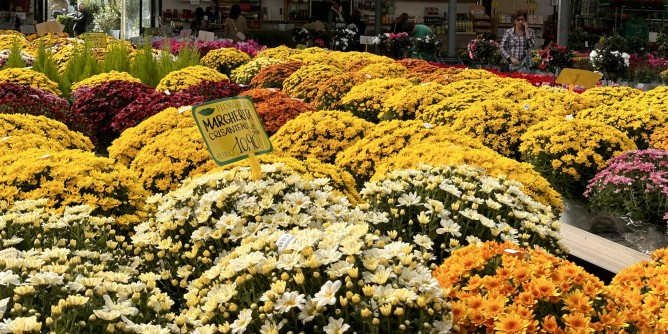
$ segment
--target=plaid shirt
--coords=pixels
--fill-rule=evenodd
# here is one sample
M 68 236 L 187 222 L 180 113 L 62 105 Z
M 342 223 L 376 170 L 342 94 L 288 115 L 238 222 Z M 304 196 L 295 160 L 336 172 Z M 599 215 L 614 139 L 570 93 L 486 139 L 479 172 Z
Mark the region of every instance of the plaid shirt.
M 528 50 L 534 47 L 536 43 L 535 33 L 533 29 L 528 29 L 529 34 L 528 38 L 525 34 L 520 35 L 514 34 L 514 27 L 506 30 L 499 46 L 499 50 L 505 60 L 509 57 L 517 58 L 521 62 L 527 55 Z

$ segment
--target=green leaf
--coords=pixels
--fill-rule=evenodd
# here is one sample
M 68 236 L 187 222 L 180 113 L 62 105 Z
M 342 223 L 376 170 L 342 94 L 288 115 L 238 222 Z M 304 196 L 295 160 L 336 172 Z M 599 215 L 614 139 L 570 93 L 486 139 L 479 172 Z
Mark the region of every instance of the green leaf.
M 214 108 L 205 108 L 197 111 L 204 116 L 208 116 L 214 113 Z

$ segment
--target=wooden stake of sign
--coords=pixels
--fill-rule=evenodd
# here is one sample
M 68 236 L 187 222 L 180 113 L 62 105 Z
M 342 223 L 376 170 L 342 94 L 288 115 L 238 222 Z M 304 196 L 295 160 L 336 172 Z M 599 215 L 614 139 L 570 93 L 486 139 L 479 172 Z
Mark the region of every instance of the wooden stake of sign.
M 578 69 L 568 68 L 564 68 L 561 72 L 559 76 L 555 81 L 556 83 L 561 84 L 569 85 L 569 90 L 573 91 L 575 85 L 581 86 L 586 88 L 590 88 L 595 87 L 602 76 L 601 74 L 590 71 Z
M 261 166 L 257 158 L 254 153 L 249 153 L 248 156 L 249 165 L 251 169 L 252 181 L 257 181 L 261 179 Z

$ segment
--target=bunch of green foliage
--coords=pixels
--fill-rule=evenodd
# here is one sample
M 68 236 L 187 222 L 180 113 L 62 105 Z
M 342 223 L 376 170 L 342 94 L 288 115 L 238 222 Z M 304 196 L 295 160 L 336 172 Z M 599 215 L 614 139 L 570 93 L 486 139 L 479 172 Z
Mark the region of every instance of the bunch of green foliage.
M 131 75 L 136 78 L 140 79 L 143 84 L 153 87 L 156 87 L 161 78 L 158 77 L 158 64 L 153 55 L 151 44 L 147 38 L 143 44 L 141 49 L 137 50 L 133 61 L 128 72 Z
M 101 73 L 101 69 L 98 64 L 97 57 L 92 53 L 89 42 L 85 42 L 83 47 L 75 47 L 73 50 L 72 59 L 66 64 L 65 70 L 61 78 L 59 87 L 64 95 L 69 96 L 71 92 L 71 84 L 90 77 L 97 74 Z
M 26 67 L 26 63 L 23 59 L 21 55 L 21 48 L 19 47 L 18 40 L 14 39 L 6 62 L 3 68 L 22 68 Z
M 67 33 L 70 37 L 74 35 L 73 28 L 74 24 L 73 17 L 66 15 L 61 15 L 57 16 L 56 21 L 64 26 L 63 32 Z
M 101 67 L 100 72 L 105 73 L 113 71 L 124 72 L 129 72 L 131 67 L 128 59 L 130 59 L 130 51 L 128 47 L 120 43 L 113 43 L 108 46 L 106 55 L 100 66 Z
M 51 80 L 60 84 L 61 80 L 58 70 L 58 66 L 56 62 L 53 58 L 52 53 L 47 50 L 43 42 L 38 45 L 37 53 L 32 68 L 34 70 L 42 73 Z M 62 87 L 58 88 L 62 91 Z

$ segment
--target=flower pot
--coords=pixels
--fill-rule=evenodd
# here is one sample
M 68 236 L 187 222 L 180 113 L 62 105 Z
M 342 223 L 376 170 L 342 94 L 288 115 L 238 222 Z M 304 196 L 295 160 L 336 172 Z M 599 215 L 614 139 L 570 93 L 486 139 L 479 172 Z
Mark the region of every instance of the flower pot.
M 646 83 L 638 83 L 636 87 L 637 88 L 644 91 L 648 91 L 656 87 L 657 85 L 654 83 L 644 82 Z
M 655 249 L 664 248 L 668 246 L 668 237 L 665 230 L 661 231 L 659 227 L 656 225 L 633 220 L 628 217 L 618 217 L 614 219 L 615 225 L 620 235 L 636 249 L 641 252 L 647 254 L 651 254 Z

